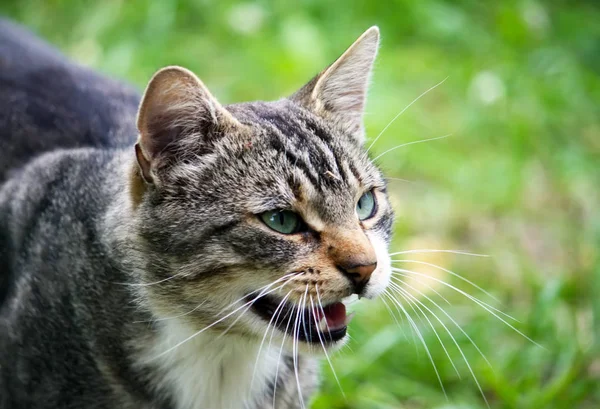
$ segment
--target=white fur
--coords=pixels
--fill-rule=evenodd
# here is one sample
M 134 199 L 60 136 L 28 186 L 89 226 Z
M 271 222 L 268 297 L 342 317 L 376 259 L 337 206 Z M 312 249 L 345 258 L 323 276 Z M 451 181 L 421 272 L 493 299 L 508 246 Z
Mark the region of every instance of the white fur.
M 256 367 L 257 355 L 260 343 L 236 336 L 219 336 L 213 332 L 201 333 L 166 354 L 161 354 L 192 335 L 193 331 L 182 322 L 174 319 L 167 321 L 160 331 L 159 338 L 150 347 L 143 350 L 140 363 L 148 364 L 156 368 L 154 381 L 160 390 L 169 391 L 174 398 L 176 409 L 241 409 L 266 387 L 267 383 L 276 371 L 279 349 L 263 345 Z
M 379 235 L 373 232 L 365 231 L 375 251 L 377 258 L 377 268 L 372 274 L 368 285 L 366 288 L 365 298 L 374 298 L 382 294 L 389 284 L 391 275 L 391 259 L 388 250 L 388 246 L 384 239 Z

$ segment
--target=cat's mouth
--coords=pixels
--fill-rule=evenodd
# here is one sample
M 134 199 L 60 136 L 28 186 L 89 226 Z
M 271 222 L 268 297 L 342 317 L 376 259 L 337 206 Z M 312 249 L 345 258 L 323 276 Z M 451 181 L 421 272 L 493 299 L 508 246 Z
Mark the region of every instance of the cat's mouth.
M 312 306 L 308 308 L 302 308 L 290 302 L 284 302 L 276 297 L 267 295 L 259 298 L 251 304 L 254 312 L 273 326 L 296 339 L 309 343 L 333 343 L 344 338 L 347 331 L 347 326 L 354 314 L 347 315 L 345 305 L 341 302 L 332 303 L 322 307 Z

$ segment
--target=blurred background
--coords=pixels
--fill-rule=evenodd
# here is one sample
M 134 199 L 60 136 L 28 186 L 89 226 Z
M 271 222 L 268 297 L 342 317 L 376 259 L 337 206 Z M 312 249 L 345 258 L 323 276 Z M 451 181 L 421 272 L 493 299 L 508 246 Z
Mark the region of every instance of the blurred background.
M 381 27 L 382 43 L 367 108 L 366 124 L 370 141 L 386 129 L 371 149 L 373 158 L 401 144 L 452 134 L 448 138 L 399 147 L 376 159 L 389 177 L 391 196 L 398 214 L 392 251 L 408 253 L 394 255 L 397 286 L 389 291 L 410 318 L 389 298 L 356 304 L 357 316 L 351 327 L 352 342 L 332 359 L 343 394 L 326 360 L 323 366 L 323 388 L 312 404 L 312 408 L 446 408 L 589 409 L 600 408 L 600 5 L 597 1 L 533 1 L 527 0 L 481 1 L 405 0 L 368 2 L 309 0 L 295 2 L 179 0 L 146 1 L 2 0 L 0 12 L 24 24 L 60 48 L 75 61 L 143 87 L 156 69 L 176 63 L 195 71 L 223 103 L 276 98 L 290 94 L 336 58 L 371 24 Z M 417 97 L 447 77 L 446 81 L 414 103 L 391 124 L 391 120 Z M 420 250 L 452 249 L 488 255 L 483 257 Z

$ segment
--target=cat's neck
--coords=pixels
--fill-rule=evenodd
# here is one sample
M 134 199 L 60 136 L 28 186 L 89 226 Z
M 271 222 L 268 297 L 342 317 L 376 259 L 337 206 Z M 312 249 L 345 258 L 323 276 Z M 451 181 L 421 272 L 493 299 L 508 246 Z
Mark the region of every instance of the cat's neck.
M 161 321 L 156 324 L 155 336 L 140 347 L 137 364 L 151 369 L 151 379 L 157 389 L 170 396 L 173 401 L 175 409 L 199 409 L 203 408 L 222 409 L 249 408 L 256 397 L 264 397 L 269 385 L 274 384 L 280 352 L 279 345 L 269 345 L 268 339 L 262 346 L 260 340 L 251 340 L 235 335 L 223 335 L 217 332 L 197 332 L 176 318 Z
M 137 166 L 135 161 L 132 148 L 116 153 L 113 159 L 111 171 L 113 180 L 106 194 L 110 194 L 110 204 L 99 218 L 99 234 L 109 256 L 122 270 L 130 275 L 129 279 L 136 285 L 140 276 L 135 271 L 144 266 L 139 265 L 140 259 L 139 248 L 140 250 L 139 239 L 135 232 L 136 195 L 139 193 L 134 189 L 132 175 Z

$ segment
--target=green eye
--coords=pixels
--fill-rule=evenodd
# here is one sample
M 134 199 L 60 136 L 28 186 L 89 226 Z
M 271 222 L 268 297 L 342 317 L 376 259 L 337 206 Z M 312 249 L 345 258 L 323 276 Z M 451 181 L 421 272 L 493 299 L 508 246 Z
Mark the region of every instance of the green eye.
M 356 206 L 356 210 L 359 220 L 365 220 L 372 217 L 374 215 L 376 208 L 376 204 L 375 197 L 371 191 L 367 191 L 369 192 L 364 193 L 358 201 Z
M 258 215 L 267 226 L 276 231 L 285 234 L 292 234 L 298 232 L 302 225 L 300 216 L 290 210 L 271 210 Z

